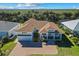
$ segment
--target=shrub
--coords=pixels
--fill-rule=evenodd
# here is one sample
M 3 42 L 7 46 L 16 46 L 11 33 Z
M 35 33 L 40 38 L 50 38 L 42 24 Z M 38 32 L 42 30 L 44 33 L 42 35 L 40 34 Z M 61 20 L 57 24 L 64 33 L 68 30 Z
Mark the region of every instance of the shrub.
M 4 37 L 2 40 L 4 44 L 8 42 L 9 41 L 8 37 Z
M 43 38 L 42 41 L 43 42 L 47 42 L 47 40 Z
M 5 56 L 5 51 L 4 51 L 0 49 L 0 56 Z
M 76 37 L 75 37 L 70 38 L 74 41 L 73 42 L 77 43 L 78 42 L 78 38 Z
M 34 42 L 38 42 L 39 40 L 39 35 L 38 30 L 34 30 L 33 35 L 33 40 Z
M 3 45 L 3 42 L 1 40 L 0 43 L 0 49 Z
M 34 42 L 38 42 L 39 40 L 39 33 L 38 32 L 34 32 L 33 35 L 33 40 Z

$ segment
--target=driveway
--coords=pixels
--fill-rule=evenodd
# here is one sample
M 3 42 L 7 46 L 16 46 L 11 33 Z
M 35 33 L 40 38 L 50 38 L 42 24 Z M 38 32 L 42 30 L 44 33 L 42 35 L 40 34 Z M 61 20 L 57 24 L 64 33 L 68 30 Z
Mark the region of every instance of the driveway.
M 44 43 L 43 42 L 42 47 L 22 47 L 21 43 L 18 42 L 16 45 L 16 47 L 14 48 L 10 54 L 10 56 L 29 56 L 33 54 L 57 54 L 58 53 L 57 48 L 57 46 L 55 45 L 47 45 Z

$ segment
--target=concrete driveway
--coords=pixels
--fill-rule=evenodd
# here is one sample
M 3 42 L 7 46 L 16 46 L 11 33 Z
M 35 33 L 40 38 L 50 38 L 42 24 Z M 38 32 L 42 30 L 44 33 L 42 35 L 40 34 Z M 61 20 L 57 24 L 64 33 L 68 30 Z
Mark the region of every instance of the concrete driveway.
M 57 48 L 57 46 L 55 45 L 45 45 L 45 43 L 42 44 L 42 47 L 22 47 L 22 46 L 19 42 L 15 45 L 17 46 L 14 48 L 10 54 L 10 56 L 29 56 L 33 54 L 57 54 L 58 53 Z

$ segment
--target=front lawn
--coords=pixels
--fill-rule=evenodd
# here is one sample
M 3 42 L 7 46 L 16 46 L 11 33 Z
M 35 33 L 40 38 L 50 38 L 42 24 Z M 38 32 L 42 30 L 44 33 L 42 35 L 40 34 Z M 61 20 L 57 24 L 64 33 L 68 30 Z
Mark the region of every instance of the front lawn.
M 68 48 L 70 47 L 64 48 L 65 47 L 60 47 L 58 48 L 58 52 L 57 56 L 79 56 L 79 47 L 74 47 Z
M 1 50 L 1 55 L 5 55 L 3 56 L 8 55 L 9 55 L 9 54 L 15 46 L 16 45 L 15 40 L 16 39 L 12 40 L 11 40 L 5 44 L 4 44 L 2 48 L 0 48 Z
M 5 55 L 8 55 L 13 48 L 15 47 L 16 43 L 12 42 L 10 42 L 6 44 L 1 48 L 1 50 Z
M 68 47 L 58 47 L 58 54 L 54 55 L 55 54 L 32 54 L 32 56 L 79 56 L 79 47 L 70 47 L 72 48 Z

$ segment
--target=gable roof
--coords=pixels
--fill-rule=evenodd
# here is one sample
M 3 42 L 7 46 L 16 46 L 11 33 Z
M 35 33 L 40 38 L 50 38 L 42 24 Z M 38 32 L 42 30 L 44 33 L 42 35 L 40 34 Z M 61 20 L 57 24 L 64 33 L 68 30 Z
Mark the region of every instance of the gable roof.
M 31 19 L 25 22 L 23 27 L 16 31 L 23 32 L 32 32 L 34 28 L 36 28 L 40 30 L 46 23 L 47 25 L 47 21 L 40 21 L 40 22 L 34 19 Z
M 73 20 L 64 22 L 60 22 L 67 27 L 72 30 L 74 30 L 77 25 L 78 25 L 79 21 L 79 19 L 75 20 Z
M 52 22 L 48 22 L 42 30 L 39 31 L 42 32 L 46 32 L 50 29 L 57 30 L 59 31 L 59 29 L 56 24 Z
M 20 23 L 11 22 L 5 21 L 0 21 L 0 32 L 7 32 L 17 25 Z
M 34 29 L 35 28 L 39 29 L 39 32 L 47 32 L 49 28 L 50 29 L 53 29 L 58 30 L 58 28 L 55 23 L 46 21 L 38 21 L 34 19 L 31 19 L 25 22 L 23 27 L 16 31 L 21 32 L 32 32 Z

